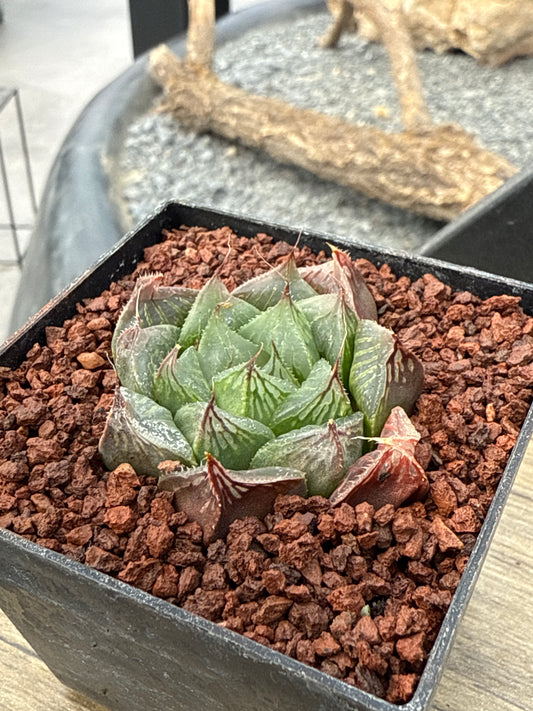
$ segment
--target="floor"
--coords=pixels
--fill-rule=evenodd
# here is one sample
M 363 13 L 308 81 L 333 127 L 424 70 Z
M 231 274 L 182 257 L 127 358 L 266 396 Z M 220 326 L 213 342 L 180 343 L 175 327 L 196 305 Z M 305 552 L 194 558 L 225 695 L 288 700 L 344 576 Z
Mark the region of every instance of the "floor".
M 133 57 L 128 0 L 99 0 L 95 2 L 74 2 L 70 0 L 0 0 L 3 21 L 0 25 L 0 87 L 16 88 L 19 92 L 37 202 L 42 192 L 53 160 L 66 134 L 80 112 L 93 96 L 132 63 Z M 17 231 L 23 249 L 29 238 L 35 218 L 24 164 L 15 103 L 11 99 L 0 113 L 0 144 L 4 156 L 15 221 L 22 228 Z M 1 262 L 14 260 L 16 256 L 11 231 L 7 226 L 10 222 L 5 195 L 0 191 L 0 344 L 9 334 L 9 321 L 19 281 L 20 270 L 16 264 L 5 265 Z M 234 0 L 231 5 L 233 12 L 253 4 L 258 0 Z

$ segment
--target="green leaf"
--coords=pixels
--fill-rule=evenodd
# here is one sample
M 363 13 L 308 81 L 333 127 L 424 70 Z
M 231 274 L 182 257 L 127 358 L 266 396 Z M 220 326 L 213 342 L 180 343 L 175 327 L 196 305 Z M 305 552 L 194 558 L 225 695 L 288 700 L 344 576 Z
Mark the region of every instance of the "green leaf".
M 169 325 L 150 326 L 145 328 L 135 325 L 125 330 L 120 336 L 116 345 L 115 366 L 117 374 L 122 385 L 134 391 L 150 397 L 153 395 L 153 385 L 155 375 L 163 360 L 174 347 L 179 335 L 179 328 Z
M 231 295 L 219 277 L 215 275 L 208 281 L 198 293 L 197 297 L 188 314 L 182 327 L 180 335 L 179 344 L 184 348 L 194 345 L 200 338 L 209 320 L 216 305 L 226 300 Z
M 423 367 L 415 356 L 402 347 L 394 333 L 372 321 L 362 320 L 359 324 L 354 343 L 354 357 L 350 373 L 349 386 L 357 407 L 365 414 L 365 434 L 370 437 L 378 436 L 393 407 L 400 405 L 409 415 L 423 387 Z
M 246 469 L 257 449 L 274 436 L 272 431 L 266 426 L 261 423 L 246 417 L 236 416 L 218 408 L 213 399 L 208 403 L 193 403 L 184 405 L 176 414 L 174 420 L 177 426 L 191 444 L 196 457 L 200 462 L 208 452 L 222 462 L 224 466 L 236 469 Z
M 318 351 L 314 342 L 310 324 L 294 302 L 286 289 L 282 297 L 276 305 L 263 312 L 239 330 L 240 335 L 262 347 L 265 354 L 271 356 L 275 347 L 282 362 L 300 382 L 309 375 L 312 367 L 319 358 Z
M 224 303 L 216 306 L 210 318 L 200 339 L 198 347 L 198 360 L 206 378 L 212 379 L 214 375 L 228 368 L 248 361 L 256 355 L 259 349 L 256 344 L 230 329 L 226 321 L 225 314 L 227 310 Z M 262 358 L 266 360 L 267 355 L 263 354 Z
M 167 324 L 181 327 L 198 293 L 197 290 L 181 287 L 165 286 L 161 285 L 162 275 L 146 275 L 138 278 L 130 298 L 121 313 L 114 330 L 112 341 L 112 353 L 115 358 L 117 341 L 122 332 L 136 323 L 143 328 L 154 325 Z
M 165 357 L 154 378 L 153 397 L 158 403 L 174 413 L 183 405 L 189 402 L 209 400 L 211 393 L 211 389 L 201 369 L 196 349 L 192 346 L 180 353 L 180 349 L 178 345 Z
M 248 417 L 268 425 L 275 410 L 290 392 L 294 392 L 295 388 L 291 381 L 283 380 L 267 373 L 256 365 L 256 357 L 247 362 L 225 371 L 213 379 L 214 394 L 217 406 L 233 414 Z
M 271 467 L 252 470 L 236 471 L 226 468 L 212 456 L 208 455 L 205 463 L 191 470 L 182 470 L 177 466 L 169 463 L 164 465 L 159 484 L 161 489 L 173 492 L 176 507 L 187 514 L 189 519 L 197 521 L 201 524 L 206 544 L 217 538 L 227 535 L 231 523 L 238 517 L 256 516 L 261 519 L 272 510 L 274 501 L 278 495 L 294 495 L 305 496 L 306 490 L 304 473 L 284 467 Z
M 287 286 L 292 299 L 296 301 L 316 295 L 316 291 L 300 276 L 293 253 L 292 252 L 287 261 L 273 269 L 249 280 L 235 289 L 232 293 L 248 302 L 263 311 L 278 303 Z
M 336 365 L 333 369 L 325 360 L 321 359 L 314 366 L 308 377 L 302 384 L 299 390 L 289 395 L 274 413 L 272 420 L 271 427 L 275 434 L 279 435 L 309 424 L 322 424 L 331 419 L 335 419 L 346 416 L 352 412 L 349 398 L 339 378 Z
M 329 496 L 343 477 L 347 470 L 362 454 L 363 416 L 361 412 L 343 418 L 332 420 L 321 426 L 309 425 L 283 434 L 268 442 L 259 449 L 252 459 L 250 467 L 284 466 L 305 471 L 309 495 Z
M 292 385 L 299 387 L 299 383 L 293 374 L 285 365 L 281 359 L 274 343 L 271 341 L 271 353 L 268 362 L 262 367 L 262 371 Z
M 159 476 L 158 464 L 165 460 L 176 460 L 187 466 L 196 465 L 196 460 L 189 444 L 177 428 L 169 411 L 153 402 L 150 398 L 122 387 L 116 389 L 114 402 L 108 417 L 105 428 L 99 443 L 99 450 L 107 468 L 113 470 L 120 464 L 126 462 L 132 465 L 138 474 Z
M 324 358 L 333 366 L 339 358 L 339 370 L 342 382 L 348 388 L 349 374 L 353 357 L 353 344 L 357 328 L 358 319 L 354 311 L 347 306 L 344 296 L 344 291 L 333 294 L 323 294 L 299 302 L 298 307 L 304 314 L 311 325 L 312 333 L 320 355 Z

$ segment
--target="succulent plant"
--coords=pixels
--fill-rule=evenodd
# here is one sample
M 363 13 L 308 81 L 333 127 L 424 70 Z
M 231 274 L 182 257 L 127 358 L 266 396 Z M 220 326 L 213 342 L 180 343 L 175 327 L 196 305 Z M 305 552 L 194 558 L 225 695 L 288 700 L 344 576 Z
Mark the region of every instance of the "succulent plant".
M 178 506 L 203 525 L 206 541 L 223 534 L 235 516 L 266 515 L 278 493 L 317 494 L 355 502 L 362 490 L 368 500 L 376 480 L 379 501 L 391 500 L 395 504 L 424 491 L 426 477 L 413 456 L 417 435 L 407 416 L 423 386 L 422 368 L 416 357 L 404 349 L 392 332 L 378 324 L 375 303 L 359 271 L 347 254 L 333 247 L 332 259 L 320 265 L 298 269 L 292 253 L 285 263 L 246 282 L 230 293 L 216 274 L 199 290 L 164 286 L 160 275 L 141 276 L 117 323 L 111 348 L 120 384 L 100 442 L 100 452 L 108 469 L 127 461 L 141 474 L 160 476 L 160 487 L 174 491 Z M 363 454 L 364 448 L 385 429 L 375 451 Z M 386 460 L 387 476 L 379 478 L 380 463 Z

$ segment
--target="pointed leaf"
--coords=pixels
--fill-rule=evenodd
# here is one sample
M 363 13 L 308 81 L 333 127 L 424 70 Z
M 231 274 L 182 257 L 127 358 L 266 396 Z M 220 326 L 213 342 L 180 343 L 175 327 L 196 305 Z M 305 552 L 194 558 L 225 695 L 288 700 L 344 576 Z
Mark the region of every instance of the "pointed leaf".
M 249 280 L 235 289 L 232 293 L 257 307 L 263 311 L 278 303 L 282 296 L 287 286 L 292 299 L 296 301 L 316 295 L 316 291 L 303 279 L 299 273 L 293 252 L 287 261 L 273 269 Z
M 214 378 L 213 383 L 216 405 L 222 409 L 233 414 L 248 417 L 268 425 L 271 420 L 273 413 L 289 393 L 296 389 L 291 381 L 285 381 L 264 372 L 262 368 L 257 368 L 255 357 L 248 362 L 222 372 L 219 376 Z
M 121 384 L 131 390 L 151 397 L 153 393 L 153 384 L 155 375 L 163 360 L 174 347 L 179 335 L 179 328 L 169 325 L 150 326 L 146 328 L 135 325 L 125 330 L 120 336 L 116 345 L 115 368 Z
M 353 357 L 353 346 L 358 320 L 354 311 L 347 306 L 343 290 L 335 294 L 323 294 L 299 302 L 298 307 L 304 314 L 311 325 L 312 333 L 320 355 L 325 358 L 333 367 L 340 355 L 339 370 L 342 382 L 348 388 L 349 374 Z
M 362 454 L 363 416 L 360 412 L 346 417 L 334 420 L 320 426 L 309 425 L 279 436 L 263 445 L 252 458 L 251 467 L 274 466 L 288 466 L 305 472 L 309 495 L 329 496 L 338 484 L 348 469 Z
M 370 320 L 360 320 L 354 343 L 354 356 L 350 373 L 349 386 L 357 407 L 365 414 L 365 435 L 370 436 L 378 436 L 393 407 L 401 405 L 409 414 L 423 388 L 423 368 L 417 358 L 402 346 L 393 332 Z
M 201 369 L 196 349 L 192 346 L 180 354 L 180 349 L 177 345 L 166 357 L 161 364 L 154 378 L 153 393 L 154 400 L 174 413 L 188 402 L 207 401 L 211 395 L 211 389 Z
M 184 405 L 176 414 L 174 420 L 177 426 L 191 444 L 197 460 L 202 460 L 208 452 L 221 461 L 225 466 L 237 469 L 243 469 L 247 468 L 252 457 L 260 446 L 274 437 L 273 432 L 265 425 L 249 418 L 233 415 L 217 407 L 212 398 L 209 403 L 193 403 Z
M 155 403 L 149 398 L 122 387 L 116 389 L 114 402 L 99 443 L 99 451 L 108 469 L 113 470 L 120 464 L 126 462 L 131 464 L 138 474 L 159 476 L 158 466 L 161 461 L 171 459 L 179 461 L 187 466 L 193 466 L 196 462 L 191 447 L 176 426 L 169 411 Z
M 270 349 L 270 356 L 268 362 L 262 366 L 262 369 L 266 374 L 271 375 L 287 383 L 289 383 L 295 386 L 299 386 L 299 382 L 289 368 L 288 369 L 281 359 L 281 358 L 274 343 L 271 340 Z
M 210 318 L 216 305 L 226 300 L 231 295 L 219 277 L 215 275 L 206 283 L 198 293 L 197 297 L 188 314 L 182 327 L 180 335 L 179 344 L 184 348 L 194 345 L 196 341 L 198 341 Z
M 258 353 L 258 346 L 254 343 L 235 332 L 228 326 L 224 315 L 227 309 L 224 304 L 216 306 L 210 318 L 200 339 L 198 347 L 198 360 L 206 378 L 212 379 L 214 375 L 226 369 L 248 361 Z M 267 356 L 263 354 L 265 361 Z
M 272 510 L 274 501 L 279 494 L 306 496 L 305 478 L 302 472 L 283 467 L 272 467 L 253 470 L 235 471 L 226 468 L 211 455 L 207 455 L 206 463 L 192 470 L 183 470 L 173 462 L 164 462 L 160 468 L 164 472 L 159 481 L 160 489 L 174 492 L 174 501 L 178 509 L 185 512 L 190 520 L 197 521 L 202 526 L 205 544 L 226 535 L 233 520 L 250 516 L 262 518 Z
M 276 305 L 263 312 L 239 330 L 240 335 L 261 346 L 263 350 L 269 357 L 272 353 L 274 345 L 283 363 L 299 381 L 304 380 L 309 374 L 313 365 L 320 358 L 313 339 L 310 324 L 294 302 L 286 289 L 281 299 Z
M 360 319 L 366 319 L 377 320 L 377 310 L 374 299 L 366 284 L 365 280 L 349 255 L 335 246 L 331 246 L 332 252 L 332 259 L 322 264 L 303 268 L 299 270 L 303 278 L 319 293 L 335 293 L 341 290 L 345 292 L 348 305 L 352 308 Z
M 181 327 L 198 293 L 197 290 L 182 287 L 166 286 L 162 285 L 163 275 L 146 275 L 138 278 L 130 298 L 121 313 L 114 330 L 112 341 L 112 353 L 115 358 L 117 340 L 122 332 L 137 322 L 143 328 L 154 325 L 167 324 Z
M 335 419 L 346 416 L 352 412 L 350 401 L 339 378 L 336 366 L 332 369 L 326 361 L 321 359 L 314 366 L 309 376 L 302 384 L 299 390 L 289 395 L 275 412 L 270 426 L 276 435 L 282 434 L 309 424 L 322 424 L 331 419 Z
M 414 456 L 415 446 L 420 437 L 402 408 L 396 406 L 391 413 L 383 429 L 384 438 L 378 438 L 377 449 L 362 456 L 354 465 L 349 468 L 344 479 L 330 497 L 331 504 L 335 506 L 345 502 L 353 506 L 365 501 L 369 502 L 377 509 L 387 504 L 397 507 L 409 500 L 421 499 L 426 495 L 429 487 L 425 472 Z

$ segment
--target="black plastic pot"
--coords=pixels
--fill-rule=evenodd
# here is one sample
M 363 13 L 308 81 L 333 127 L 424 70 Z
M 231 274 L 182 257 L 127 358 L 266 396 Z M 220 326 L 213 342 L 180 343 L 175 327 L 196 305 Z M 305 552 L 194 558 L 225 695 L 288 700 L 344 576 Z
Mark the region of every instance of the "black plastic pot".
M 392 711 L 398 707 L 366 693 L 88 567 L 32 543 L 8 531 L 0 530 L 0 606 L 52 671 L 66 685 L 117 711 L 144 711 L 157 708 L 185 711 L 262 711 L 309 708 L 324 711 Z M 60 325 L 75 312 L 75 304 L 86 297 L 99 295 L 114 279 L 131 272 L 146 246 L 160 242 L 161 229 L 187 224 L 216 228 L 227 224 L 240 235 L 252 236 L 261 231 L 294 244 L 296 240 L 318 250 L 324 246 L 324 236 L 296 231 L 194 206 L 171 203 L 129 235 L 72 286 L 56 297 L 34 318 L 8 341 L 0 355 L 0 365 L 17 366 L 35 341 L 43 342 L 46 325 Z M 402 707 L 406 711 L 421 711 L 429 706 L 458 625 L 467 604 L 533 428 L 533 415 L 530 411 L 512 453 L 466 569 L 455 594 L 413 699 Z M 533 314 L 533 286 L 466 269 L 460 269 L 439 262 L 327 238 L 357 257 L 364 257 L 379 265 L 387 262 L 396 273 L 416 279 L 429 271 L 457 290 L 468 290 L 483 298 L 504 293 L 521 296 L 525 311 Z
M 484 198 L 458 218 L 440 230 L 424 244 L 419 253 L 423 255 L 445 260 L 461 265 L 466 265 L 504 276 L 533 283 L 533 175 L 533 170 L 523 170 L 505 183 L 498 189 Z

